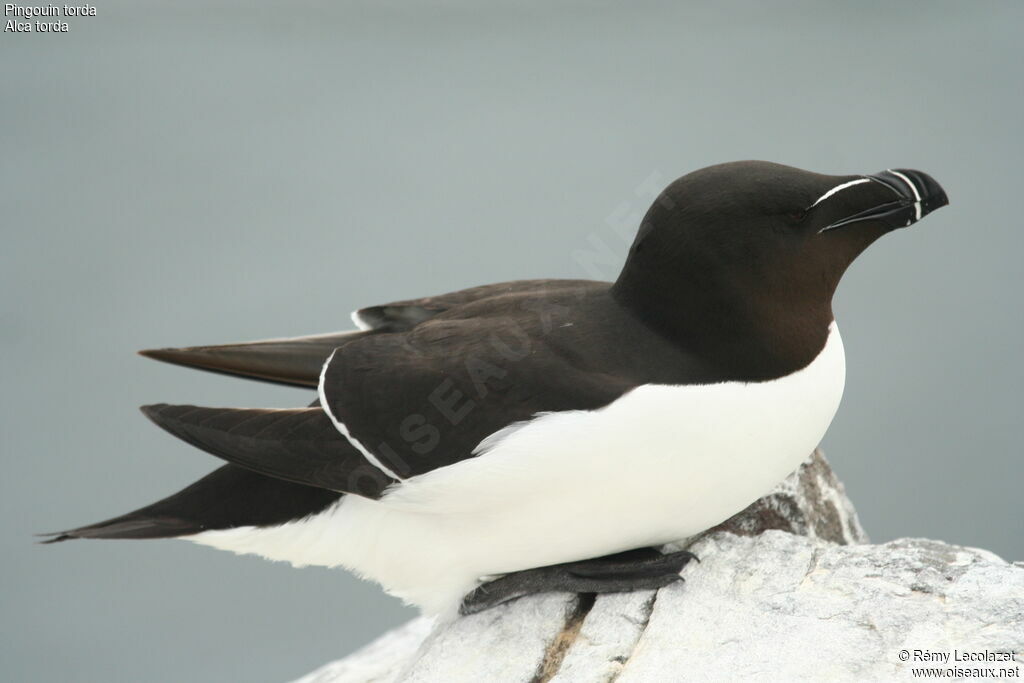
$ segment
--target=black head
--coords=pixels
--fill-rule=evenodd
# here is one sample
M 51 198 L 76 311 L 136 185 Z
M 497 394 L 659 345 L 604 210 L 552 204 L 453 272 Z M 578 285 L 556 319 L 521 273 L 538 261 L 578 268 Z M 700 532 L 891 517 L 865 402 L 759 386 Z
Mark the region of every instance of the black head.
M 762 335 L 781 348 L 794 349 L 794 340 L 806 339 L 808 347 L 821 343 L 832 319 L 831 300 L 840 278 L 852 261 L 882 234 L 911 224 L 948 202 L 944 191 L 931 177 L 918 171 L 895 169 L 872 175 L 831 176 L 761 161 L 743 161 L 712 166 L 689 174 L 671 183 L 655 201 L 645 217 L 613 292 L 645 318 L 694 347 L 727 346 Z

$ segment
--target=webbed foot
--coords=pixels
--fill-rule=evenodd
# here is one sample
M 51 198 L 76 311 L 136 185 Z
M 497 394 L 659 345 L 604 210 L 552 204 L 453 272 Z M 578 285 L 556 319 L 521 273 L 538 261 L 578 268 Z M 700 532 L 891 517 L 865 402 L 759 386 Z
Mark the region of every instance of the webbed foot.
M 546 592 L 609 593 L 660 588 L 682 579 L 679 572 L 690 560 L 699 559 L 687 550 L 664 554 L 653 548 L 642 548 L 601 557 L 525 570 L 508 574 L 481 585 L 465 596 L 459 610 L 464 615 L 476 613 L 502 603 L 530 594 Z

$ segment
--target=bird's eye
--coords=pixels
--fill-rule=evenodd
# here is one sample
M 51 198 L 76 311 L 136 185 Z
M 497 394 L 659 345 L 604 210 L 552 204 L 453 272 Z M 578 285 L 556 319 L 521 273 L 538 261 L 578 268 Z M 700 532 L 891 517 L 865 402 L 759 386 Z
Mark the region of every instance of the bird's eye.
M 800 222 L 806 217 L 807 213 L 807 209 L 797 209 L 793 210 L 787 211 L 785 215 L 789 219 L 794 222 Z

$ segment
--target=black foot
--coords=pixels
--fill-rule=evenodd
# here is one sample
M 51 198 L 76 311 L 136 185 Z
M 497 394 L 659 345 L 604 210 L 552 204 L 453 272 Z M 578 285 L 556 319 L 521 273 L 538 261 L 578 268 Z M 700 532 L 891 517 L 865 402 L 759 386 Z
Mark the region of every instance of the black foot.
M 462 615 L 472 614 L 525 595 L 544 592 L 609 593 L 660 588 L 681 579 L 679 573 L 690 560 L 699 559 L 687 550 L 663 554 L 653 548 L 643 548 L 597 558 L 525 570 L 508 574 L 479 586 L 464 598 L 459 610 Z

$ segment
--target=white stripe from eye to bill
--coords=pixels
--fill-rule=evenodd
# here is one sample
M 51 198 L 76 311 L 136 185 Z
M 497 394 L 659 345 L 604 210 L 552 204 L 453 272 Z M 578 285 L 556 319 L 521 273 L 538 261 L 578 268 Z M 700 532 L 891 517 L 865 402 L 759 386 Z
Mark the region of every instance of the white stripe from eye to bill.
M 849 187 L 867 182 L 871 182 L 869 178 L 861 178 L 843 183 L 832 188 L 816 200 L 811 206 L 812 208 L 826 199 L 827 199 L 838 192 Z
M 907 184 L 911 189 L 915 198 L 915 202 L 914 206 L 915 210 L 915 220 L 920 220 L 922 216 L 921 199 L 919 191 L 914 183 L 905 175 L 897 171 L 891 169 L 887 169 L 888 172 L 899 178 Z

